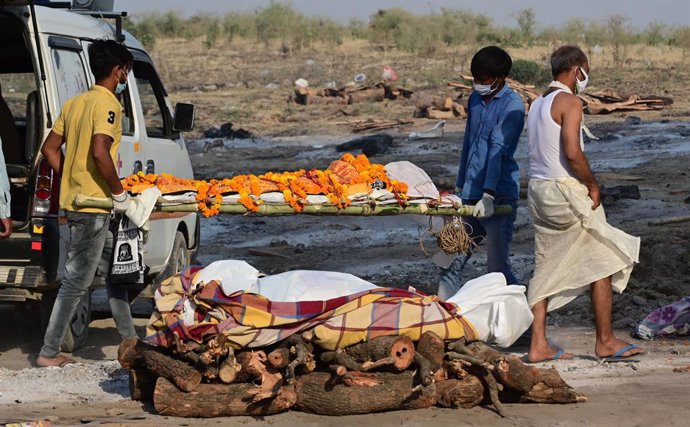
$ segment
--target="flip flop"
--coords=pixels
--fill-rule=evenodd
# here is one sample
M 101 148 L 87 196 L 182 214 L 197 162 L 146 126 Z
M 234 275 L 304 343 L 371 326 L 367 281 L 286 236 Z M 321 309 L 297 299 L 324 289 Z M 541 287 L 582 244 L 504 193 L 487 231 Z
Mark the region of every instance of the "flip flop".
M 613 354 L 609 356 L 600 357 L 599 360 L 600 363 L 611 363 L 622 362 L 635 363 L 641 360 L 634 357 L 639 356 L 646 354 L 646 351 L 627 356 L 622 355 L 627 352 L 634 349 L 641 348 L 635 344 L 630 344 L 620 349 Z
M 523 363 L 528 364 L 535 364 L 544 362 L 555 361 L 559 360 L 565 353 L 565 349 L 558 348 L 556 353 L 555 353 L 553 357 L 533 362 L 528 360 L 528 358 L 526 354 L 522 359 Z

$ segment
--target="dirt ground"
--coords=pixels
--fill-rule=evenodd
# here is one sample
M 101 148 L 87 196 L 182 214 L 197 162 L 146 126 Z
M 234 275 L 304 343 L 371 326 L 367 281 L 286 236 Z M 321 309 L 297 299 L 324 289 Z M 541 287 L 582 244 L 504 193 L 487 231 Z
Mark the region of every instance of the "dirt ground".
M 592 358 L 594 339 L 589 297 L 584 295 L 548 317 L 553 341 L 577 355 L 576 359 L 554 363 L 567 382 L 589 397 L 589 402 L 571 405 L 507 405 L 508 418 L 502 419 L 488 407 L 465 410 L 432 409 L 332 418 L 293 412 L 269 417 L 198 420 L 156 416 L 152 407 L 129 400 L 126 374 L 115 362 L 118 337 L 107 311 L 96 312 L 87 346 L 74 354 L 82 364 L 60 369 L 31 368 L 41 344 L 36 312 L 11 306 L 0 307 L 0 422 L 50 420 L 59 425 L 259 425 L 392 425 L 604 425 L 684 425 L 690 414 L 687 397 L 690 356 L 690 340 L 682 338 L 641 343 L 650 351 L 637 363 L 601 364 Z M 250 47 L 226 48 L 222 57 L 179 41 L 163 41 L 154 53 L 175 100 L 194 101 L 199 107 L 199 131 L 187 142 L 197 178 L 220 178 L 237 174 L 325 167 L 339 156 L 334 146 L 353 137 L 349 126 L 333 123 L 368 118 L 411 118 L 411 104 L 346 106 L 345 115 L 336 108 L 297 107 L 285 102 L 293 80 L 303 75 L 315 81 L 340 80 L 366 66 L 373 74 L 382 61 L 400 61 L 399 71 L 419 69 L 410 85 L 444 93 L 443 76 L 461 72 L 463 65 L 444 63 L 448 58 L 377 57 L 338 50 L 330 59 L 305 53 L 289 59 L 269 54 L 249 55 Z M 677 101 L 672 108 L 660 112 L 621 114 L 585 118 L 599 140 L 587 144 L 586 151 L 596 175 L 603 186 L 637 185 L 641 198 L 613 200 L 604 204 L 610 223 L 642 239 L 641 255 L 626 292 L 614 297 L 614 324 L 620 337 L 626 338 L 632 327 L 653 309 L 690 295 L 690 222 L 653 227 L 649 222 L 664 218 L 690 215 L 690 113 L 687 70 L 653 63 L 640 75 L 632 68 L 613 75 L 602 64 L 600 84 L 609 83 L 618 90 L 672 95 Z M 219 216 L 202 221 L 202 245 L 197 261 L 205 265 L 217 259 L 243 259 L 268 275 L 294 269 L 334 270 L 352 273 L 381 286 L 413 287 L 432 294 L 436 290 L 439 270 L 420 247 L 420 240 L 431 253 L 436 243 L 425 228 L 408 216 L 371 218 L 288 216 L 283 217 Z M 395 144 L 389 151 L 372 159 L 380 164 L 406 159 L 423 168 L 440 187 L 453 188 L 465 121 L 448 121 L 443 139 L 408 141 L 408 133 L 433 126 L 434 121 L 418 119 L 412 125 L 385 131 L 395 137 Z M 524 202 L 521 198 L 511 255 L 515 272 L 526 285 L 533 269 L 533 230 Z M 226 140 L 210 149 L 200 131 L 227 121 L 258 134 L 255 140 Z M 465 270 L 466 280 L 484 273 L 486 256 L 480 246 Z M 524 134 L 517 155 L 524 176 L 527 168 L 526 140 Z M 190 53 L 181 61 L 172 61 L 173 46 Z M 527 343 L 519 342 L 507 351 L 524 355 Z M 136 322 L 140 335 L 147 321 L 144 308 Z M 207 73 L 189 72 L 198 63 L 206 64 Z M 527 57 L 540 58 L 541 53 L 521 52 Z M 318 73 L 306 61 L 315 57 Z M 648 51 L 639 57 L 654 58 Z M 445 70 L 433 75 L 434 67 Z M 630 116 L 641 118 L 638 125 Z

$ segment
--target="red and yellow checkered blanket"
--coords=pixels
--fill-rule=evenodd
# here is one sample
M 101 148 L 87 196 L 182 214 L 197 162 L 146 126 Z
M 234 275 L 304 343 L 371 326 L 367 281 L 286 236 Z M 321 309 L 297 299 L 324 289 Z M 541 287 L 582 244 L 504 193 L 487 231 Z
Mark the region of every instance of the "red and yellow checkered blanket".
M 166 280 L 157 292 L 156 307 L 148 326 L 146 340 L 156 345 L 168 347 L 173 346 L 175 334 L 183 341 L 204 342 L 222 332 L 228 335 L 228 340 L 236 349 L 264 347 L 281 341 L 290 335 L 314 328 L 315 344 L 325 349 L 333 350 L 385 335 L 405 335 L 416 341 L 425 331 L 433 331 L 443 339 L 454 340 L 464 337 L 471 341 L 476 339 L 477 333 L 473 325 L 460 314 L 460 307 L 445 303 L 437 297 L 395 288 L 378 288 L 322 301 L 279 302 L 267 300 L 263 295 L 240 291 L 225 296 L 219 283 L 215 281 L 194 284 L 193 278 L 200 266 Z

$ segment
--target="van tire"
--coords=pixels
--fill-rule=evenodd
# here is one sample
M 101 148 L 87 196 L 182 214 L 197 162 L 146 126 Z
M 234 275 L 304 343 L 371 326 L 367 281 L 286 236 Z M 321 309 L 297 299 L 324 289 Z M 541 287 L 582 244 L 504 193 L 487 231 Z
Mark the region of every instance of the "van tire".
M 153 291 L 155 292 L 163 281 L 176 274 L 184 271 L 189 267 L 191 262 L 190 257 L 190 252 L 187 247 L 186 239 L 183 233 L 177 230 L 175 237 L 170 257 L 163 271 L 157 275 L 154 283 L 154 287 Z
M 90 321 L 91 319 L 91 288 L 80 298 L 75 314 L 71 320 L 61 346 L 61 351 L 70 353 L 85 346 L 87 340 Z M 40 302 L 40 313 L 42 332 L 45 334 L 57 295 L 58 289 L 44 292 Z

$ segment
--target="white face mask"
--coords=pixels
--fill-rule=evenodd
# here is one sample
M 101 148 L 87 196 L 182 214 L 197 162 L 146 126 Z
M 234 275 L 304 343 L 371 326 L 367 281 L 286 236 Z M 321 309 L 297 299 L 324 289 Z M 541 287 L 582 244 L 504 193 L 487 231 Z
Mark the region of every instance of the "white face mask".
M 486 85 L 475 83 L 474 82 L 473 88 L 479 95 L 483 96 L 487 96 L 493 92 L 496 89 L 492 87 L 498 82 L 498 78 L 497 78 L 490 84 Z
M 582 72 L 585 77 L 584 80 L 580 81 L 576 75 L 576 94 L 579 94 L 584 92 L 587 86 L 589 77 L 588 76 L 583 67 L 579 67 L 580 71 Z

